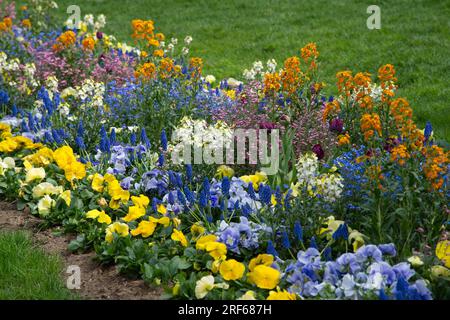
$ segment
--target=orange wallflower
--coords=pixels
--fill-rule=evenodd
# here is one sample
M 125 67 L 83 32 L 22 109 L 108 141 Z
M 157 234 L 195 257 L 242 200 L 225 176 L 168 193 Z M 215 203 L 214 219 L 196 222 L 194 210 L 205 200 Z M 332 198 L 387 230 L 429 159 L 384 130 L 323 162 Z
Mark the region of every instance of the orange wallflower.
M 267 95 L 273 95 L 273 96 L 280 90 L 281 86 L 280 82 L 281 78 L 279 74 L 277 73 L 266 73 L 264 77 L 264 93 Z
M 378 114 L 374 113 L 370 114 L 364 114 L 361 119 L 361 131 L 363 132 L 365 140 L 367 141 L 373 136 L 376 131 L 380 137 L 381 136 L 382 136 L 380 119 Z
M 172 58 L 167 57 L 162 59 L 161 59 L 159 67 L 159 74 L 162 79 L 164 79 L 168 78 L 174 73 L 175 69 L 174 62 Z
M 437 190 L 441 187 L 444 181 L 443 176 L 447 173 L 448 169 L 450 152 L 446 152 L 441 148 L 435 145 L 423 148 L 423 153 L 426 158 L 426 160 L 423 166 L 423 170 L 426 178 L 430 181 L 432 185 L 432 189 Z
M 22 26 L 26 28 L 31 29 L 31 23 L 30 19 L 25 19 L 23 20 L 22 21 Z
M 189 68 L 191 71 L 191 77 L 195 78 L 199 78 L 201 76 L 203 64 L 203 60 L 202 59 L 197 57 L 194 57 L 190 59 L 189 64 Z
M 153 53 L 153 56 L 158 57 L 163 57 L 164 55 L 164 51 L 160 49 L 157 49 L 159 50 L 155 50 Z
M 338 100 L 337 101 L 336 99 L 331 102 L 326 103 L 325 108 L 323 112 L 322 119 L 324 123 L 326 122 L 330 115 L 337 115 L 340 111 L 341 110 L 340 107 Z
M 53 49 L 57 50 L 61 50 L 65 48 L 67 48 L 75 44 L 76 40 L 76 35 L 72 30 L 68 30 L 60 35 L 57 39 L 57 43 L 53 46 Z
M 406 161 L 406 160 L 410 158 L 410 154 L 409 154 L 406 146 L 402 144 L 395 146 L 391 151 L 391 161 L 397 161 L 401 166 L 405 165 Z
M 345 135 L 339 135 L 338 138 L 338 145 L 341 146 L 345 145 L 350 144 L 350 135 L 347 133 L 343 134 Z
M 289 93 L 289 94 L 293 94 L 297 90 L 301 83 L 300 78 L 301 74 L 300 65 L 300 61 L 298 57 L 294 56 L 285 60 L 284 64 L 284 68 L 281 73 L 281 79 L 283 90 Z
M 310 68 L 313 69 L 317 68 L 317 59 L 319 55 L 319 50 L 318 52 L 316 43 L 311 42 L 313 43 L 309 43 L 300 50 L 301 52 L 301 56 L 304 62 L 307 63 L 310 59 Z
M 381 66 L 378 71 L 378 77 L 381 82 L 382 87 L 385 88 L 386 85 L 390 83 L 394 83 L 398 80 L 395 76 L 395 71 L 394 66 L 390 64 L 386 64 L 386 65 Z
M 352 95 L 351 94 L 351 90 L 353 89 L 353 79 L 352 72 L 350 71 L 341 71 L 336 74 L 338 89 L 339 93 L 344 93 L 348 96 Z
M 93 51 L 95 46 L 95 40 L 91 37 L 87 37 L 82 40 L 82 45 L 85 50 Z
M 137 69 L 135 73 L 135 77 L 138 78 L 150 79 L 154 77 L 156 71 L 156 67 L 154 63 L 150 62 L 146 62 L 148 63 L 145 63 Z

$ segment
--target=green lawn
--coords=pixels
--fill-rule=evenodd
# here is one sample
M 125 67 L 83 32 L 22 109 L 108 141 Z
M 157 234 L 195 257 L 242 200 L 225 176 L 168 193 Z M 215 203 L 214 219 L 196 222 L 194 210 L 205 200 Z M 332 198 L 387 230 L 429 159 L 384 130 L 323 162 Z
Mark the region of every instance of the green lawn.
M 58 257 L 46 254 L 40 249 L 34 247 L 29 235 L 24 232 L 0 232 L 0 300 L 7 299 L 13 300 L 20 299 L 72 299 L 75 297 L 64 285 L 61 274 L 62 270 L 62 264 Z
M 192 53 L 203 57 L 206 63 L 205 72 L 213 74 L 217 77 L 240 77 L 243 69 L 250 67 L 253 61 L 274 58 L 280 63 L 287 57 L 298 53 L 298 49 L 312 40 L 318 43 L 321 56 L 321 73 L 326 83 L 334 83 L 336 71 L 347 69 L 375 73 L 380 65 L 390 63 L 395 65 L 398 73 L 400 93 L 411 101 L 416 118 L 422 127 L 427 120 L 433 121 L 436 137 L 450 141 L 450 86 L 448 75 L 450 71 L 450 1 L 432 0 L 405 0 L 375 1 L 381 8 L 381 30 L 369 30 L 366 25 L 366 7 L 374 2 L 333 0 L 310 1 L 302 0 L 269 1 L 247 0 L 199 0 L 193 1 L 171 0 L 58 0 L 60 7 L 58 14 L 62 21 L 67 18 L 66 9 L 69 4 L 79 4 L 82 13 L 106 14 L 108 23 L 106 32 L 114 34 L 121 40 L 130 42 L 130 20 L 134 18 L 153 19 L 158 29 L 167 35 L 183 39 L 186 34 L 194 38 Z M 329 88 L 329 93 L 335 93 Z

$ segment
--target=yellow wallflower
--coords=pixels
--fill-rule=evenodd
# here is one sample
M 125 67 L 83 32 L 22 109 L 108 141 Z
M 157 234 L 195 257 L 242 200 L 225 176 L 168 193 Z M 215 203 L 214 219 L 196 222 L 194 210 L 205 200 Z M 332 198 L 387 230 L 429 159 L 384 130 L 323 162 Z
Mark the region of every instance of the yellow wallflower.
M 220 273 L 224 280 L 238 280 L 242 278 L 244 274 L 245 270 L 245 265 L 239 262 L 234 259 L 230 259 L 223 262 L 221 264 L 219 269 Z
M 254 271 L 249 272 L 247 276 L 250 282 L 254 284 L 259 288 L 264 289 L 274 289 L 278 285 L 281 275 L 279 271 L 273 268 L 263 265 L 258 265 L 252 270 Z
M 249 270 L 252 271 L 253 271 L 256 266 L 261 265 L 270 266 L 273 264 L 274 260 L 274 259 L 273 255 L 267 254 L 259 254 L 258 256 L 252 259 L 251 260 L 249 264 Z
M 133 221 L 145 215 L 146 211 L 145 212 L 145 208 L 137 206 L 132 206 L 128 208 L 128 214 L 122 219 L 127 222 Z
M 136 229 L 132 230 L 131 233 L 134 236 L 140 235 L 145 238 L 146 238 L 152 235 L 154 232 L 157 225 L 153 222 L 149 221 L 141 221 Z
M 182 231 L 180 231 L 176 229 L 174 229 L 172 234 L 171 237 L 172 240 L 179 242 L 183 245 L 181 246 L 187 247 L 188 243 L 186 238 Z

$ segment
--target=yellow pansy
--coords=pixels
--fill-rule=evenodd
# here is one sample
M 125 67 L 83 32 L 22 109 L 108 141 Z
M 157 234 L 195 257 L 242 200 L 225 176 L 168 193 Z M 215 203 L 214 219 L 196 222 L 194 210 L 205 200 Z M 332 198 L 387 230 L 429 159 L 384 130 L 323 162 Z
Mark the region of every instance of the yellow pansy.
M 146 211 L 145 208 L 137 206 L 132 206 L 128 208 L 128 214 L 122 219 L 127 222 L 133 221 L 145 215 Z
M 226 245 L 220 242 L 208 242 L 205 247 L 205 250 L 216 260 L 224 260 L 226 257 L 227 249 Z
M 41 216 L 45 216 L 49 214 L 52 208 L 54 207 L 56 203 L 49 195 L 45 195 L 38 203 L 37 208 L 38 206 L 38 211 Z
M 230 178 L 234 176 L 234 170 L 231 168 L 225 165 L 220 165 L 222 166 L 219 166 L 216 172 L 216 176 L 219 178 L 228 177 Z
M 174 229 L 172 234 L 171 237 L 172 240 L 179 242 L 183 245 L 181 246 L 187 247 L 188 243 L 186 238 L 182 231 L 180 231 L 176 229 Z
M 292 293 L 290 293 L 287 291 L 286 290 L 280 291 L 280 288 L 277 288 L 277 291 L 271 291 L 270 290 L 269 295 L 266 300 L 296 300 L 296 294 Z
M 243 295 L 239 298 L 236 300 L 256 300 L 255 293 L 255 292 L 250 290 L 248 291 Z
M 190 230 L 193 236 L 196 237 L 203 235 L 205 233 L 206 229 L 198 223 L 196 223 L 191 226 Z
M 244 274 L 245 270 L 245 265 L 239 262 L 234 259 L 223 261 L 220 265 L 219 271 L 224 280 L 230 281 L 231 280 L 238 280 L 242 278 Z
M 69 190 L 67 190 L 62 193 L 61 192 L 60 198 L 64 200 L 67 206 L 70 207 L 71 201 L 71 191 Z
M 134 205 L 145 208 L 147 208 L 150 202 L 149 198 L 148 197 L 144 195 L 140 195 L 139 197 L 133 196 L 132 195 L 131 199 Z
M 46 166 L 51 163 L 53 162 L 53 152 L 50 148 L 46 147 L 43 147 L 33 154 L 25 157 L 23 159 L 28 161 L 34 165 L 35 166 Z
M 442 261 L 447 268 L 450 268 L 450 240 L 443 240 L 445 241 L 440 241 L 437 245 L 436 250 L 435 252 L 437 257 Z
M 412 256 L 406 260 L 409 262 L 410 262 L 413 267 L 418 267 L 423 265 L 424 263 L 419 256 Z
M 432 276 L 440 278 L 439 277 L 449 278 L 450 280 L 450 269 L 440 265 L 436 265 L 431 268 L 431 272 Z
M 210 234 L 212 235 L 209 235 L 203 236 L 198 239 L 196 243 L 196 249 L 199 250 L 205 250 L 206 246 L 207 243 L 212 242 L 216 242 L 217 240 L 217 236 Z
M 60 186 L 55 186 L 52 184 L 48 182 L 43 182 L 36 186 L 32 189 L 32 194 L 34 199 L 38 199 L 44 196 L 45 195 L 58 195 L 62 193 L 64 189 Z
M 154 233 L 156 226 L 157 226 L 156 223 L 149 221 L 141 221 L 136 229 L 132 230 L 131 233 L 134 236 L 140 235 L 145 238 L 149 237 L 150 236 Z
M 168 227 L 170 224 L 170 219 L 169 217 L 155 218 L 151 216 L 149 220 L 155 223 L 163 225 L 164 227 Z
M 129 228 L 127 224 L 117 222 L 114 223 L 109 225 L 106 230 L 106 235 L 105 240 L 110 243 L 112 242 L 113 238 L 113 234 L 115 233 L 122 237 L 124 237 L 128 236 L 129 232 Z
M 249 272 L 247 276 L 250 282 L 254 284 L 259 288 L 264 289 L 274 289 L 278 285 L 281 275 L 279 271 L 273 268 L 263 265 L 258 265 L 252 270 L 254 271 Z
M 35 180 L 41 180 L 45 178 L 46 176 L 45 169 L 43 168 L 31 168 L 26 170 L 26 175 L 25 182 L 28 183 L 29 183 Z
M 172 218 L 173 223 L 176 229 L 177 228 L 181 225 L 181 220 L 178 218 Z
M 100 193 L 104 191 L 104 180 L 103 176 L 97 173 L 95 173 L 92 179 L 91 186 L 93 190 Z
M 167 212 L 167 208 L 162 204 L 158 204 L 157 207 L 157 212 L 158 212 L 163 215 L 165 215 Z
M 361 247 L 365 244 L 364 237 L 364 235 L 356 230 L 352 230 L 349 235 L 348 240 L 352 244 L 354 252 L 355 252 Z
M 95 219 L 100 223 L 109 224 L 111 223 L 111 219 L 104 211 L 100 211 L 95 209 L 94 210 L 90 210 L 90 211 L 86 213 L 86 217 L 91 219 Z
M 270 254 L 259 254 L 258 256 L 250 260 L 249 266 L 249 270 L 252 271 L 253 271 L 256 266 L 261 265 L 270 266 L 273 264 L 274 260 L 274 256 Z

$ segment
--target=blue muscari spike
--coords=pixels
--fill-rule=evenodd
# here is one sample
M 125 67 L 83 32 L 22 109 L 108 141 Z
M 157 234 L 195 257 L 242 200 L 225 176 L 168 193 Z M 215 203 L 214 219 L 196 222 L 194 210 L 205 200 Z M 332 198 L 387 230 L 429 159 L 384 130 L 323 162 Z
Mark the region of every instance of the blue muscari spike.
M 213 222 L 213 218 L 212 215 L 207 215 L 206 217 L 208 222 L 211 223 Z
M 101 129 L 100 130 L 100 136 L 102 137 L 106 137 L 107 133 L 106 135 L 106 130 L 104 126 L 102 125 Z
M 13 103 L 12 110 L 12 116 L 16 117 L 18 114 L 18 110 L 16 105 L 14 104 Z
M 195 202 L 195 198 L 194 195 L 187 186 L 183 189 L 184 191 L 185 196 L 186 194 L 186 198 L 191 204 Z
M 303 230 L 301 225 L 299 221 L 296 221 L 294 224 L 294 234 L 296 237 L 298 241 L 303 242 Z
M 146 145 L 147 148 L 150 148 L 151 145 L 149 139 L 148 141 L 148 137 L 147 137 L 145 128 L 142 128 L 140 137 L 141 141 L 141 143 Z
M 260 184 L 260 192 L 259 190 L 260 199 L 262 202 L 268 205 L 271 203 L 272 190 L 271 190 L 270 186 L 265 186 L 262 184 Z
M 424 131 L 424 135 L 426 143 L 428 141 L 431 135 L 433 130 L 430 121 L 427 121 Z
M 58 107 L 60 104 L 61 99 L 60 96 L 59 92 L 57 92 L 54 94 L 53 101 L 53 107 L 54 109 L 58 108 Z M 52 111 L 53 113 L 53 110 Z
M 191 164 L 188 164 L 184 167 L 186 167 L 186 177 L 189 182 L 191 182 L 193 177 L 193 173 L 192 166 Z
M 220 201 L 220 209 L 222 212 L 226 210 L 225 203 L 222 198 Z
M 333 233 L 332 238 L 335 240 L 337 240 L 341 238 L 345 240 L 347 240 L 349 235 L 348 232 L 348 228 L 346 224 L 344 223 L 340 225 L 339 225 L 338 229 Z
M 267 253 L 272 255 L 276 257 L 278 256 L 278 253 L 274 247 L 274 246 L 271 240 L 268 240 L 267 247 Z
M 291 207 L 290 201 L 291 199 L 292 190 L 290 189 L 289 189 L 286 194 L 285 198 L 284 199 L 284 205 L 286 209 L 290 209 Z
M 30 113 L 28 113 L 28 124 L 29 130 L 35 132 L 36 130 L 34 122 L 34 118 L 32 114 Z
M 281 206 L 282 202 L 282 196 L 281 189 L 278 185 L 275 192 L 275 197 L 277 202 L 277 206 Z
M 10 99 L 7 91 L 3 90 L 0 90 L 0 105 L 4 105 L 8 104 L 8 103 Z
M 176 181 L 174 173 L 172 170 L 170 170 L 168 171 L 169 183 L 172 184 L 174 186 L 176 186 Z
M 210 189 L 210 185 L 209 180 L 206 176 L 203 181 L 203 189 L 209 196 Z
M 328 247 L 324 250 L 323 255 L 325 260 L 327 261 L 331 261 L 332 259 L 332 254 L 331 256 L 332 251 L 331 247 Z
M 289 249 L 291 246 L 288 235 L 286 231 L 283 231 L 282 234 L 282 244 L 285 249 Z
M 175 174 L 176 180 L 176 185 L 178 188 L 182 188 L 183 184 L 182 177 L 181 179 L 181 174 L 177 173 Z
M 168 203 L 172 205 L 175 203 L 175 200 L 173 192 L 169 192 L 168 197 Z
M 164 166 L 165 159 L 164 158 L 164 154 L 161 153 L 159 156 L 158 160 L 158 164 L 160 167 Z
M 183 193 L 179 188 L 177 191 L 178 202 L 179 201 L 182 205 L 186 205 L 186 199 Z
M 44 138 L 44 142 L 45 144 L 49 144 L 53 143 L 54 140 L 53 139 L 50 133 L 47 131 L 46 133 L 45 131 Z
M 59 145 L 63 143 L 63 142 L 59 134 L 58 135 L 58 131 L 54 129 L 52 129 L 52 136 L 55 143 Z
M 83 139 L 81 136 L 77 136 L 75 140 L 76 144 L 77 145 L 79 149 L 84 150 L 86 149 Z
M 247 191 L 249 195 L 252 200 L 256 200 L 256 195 L 253 187 L 253 183 L 251 181 L 248 185 L 248 189 Z
M 318 249 L 318 247 L 315 237 L 313 236 L 310 241 L 310 248 L 313 248 Z
M 168 145 L 167 137 L 165 129 L 163 129 L 161 133 L 161 145 L 164 151 L 167 151 Z
M 77 133 L 78 136 L 83 137 L 84 137 L 84 133 L 85 133 L 84 129 L 83 122 L 81 119 L 78 124 Z
M 157 198 L 153 198 L 152 201 L 152 208 L 154 212 L 157 212 L 157 207 L 159 203 L 159 200 Z
M 137 140 L 136 136 L 137 135 L 133 132 L 130 137 L 130 141 L 131 145 L 135 145 Z
M 207 203 L 208 199 L 207 201 L 206 193 L 202 190 L 199 195 L 199 205 L 202 209 L 203 208 L 207 206 Z
M 234 208 L 232 209 L 236 210 L 234 211 L 239 210 L 240 206 L 239 200 L 237 200 L 234 204 Z
M 230 181 L 228 177 L 224 177 L 221 184 L 222 194 L 227 197 L 229 196 L 230 186 Z
M 242 213 L 245 217 L 249 217 L 250 213 L 251 215 L 252 210 L 248 203 L 246 204 L 242 207 Z
M 111 131 L 110 136 L 110 143 L 111 145 L 115 145 L 116 141 L 116 133 L 114 127 Z

